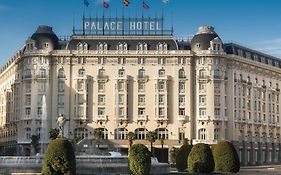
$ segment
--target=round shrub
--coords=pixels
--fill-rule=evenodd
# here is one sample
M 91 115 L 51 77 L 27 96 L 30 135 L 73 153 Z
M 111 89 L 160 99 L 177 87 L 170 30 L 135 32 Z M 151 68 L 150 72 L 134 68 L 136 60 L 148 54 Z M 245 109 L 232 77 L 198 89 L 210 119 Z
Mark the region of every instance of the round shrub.
M 192 148 L 192 145 L 185 144 L 181 146 L 178 153 L 177 152 L 176 161 L 176 166 L 177 170 L 181 172 L 181 171 L 185 171 L 187 168 L 187 164 L 188 166 L 187 162 L 188 156 Z
M 72 145 L 67 139 L 63 138 L 58 138 L 54 140 L 49 144 L 44 156 L 44 162 L 42 170 L 42 175 L 66 175 L 64 174 L 71 175 L 75 175 L 76 173 L 76 163 L 74 150 Z
M 129 163 L 129 167 L 131 174 L 136 175 L 145 175 L 149 174 L 151 167 L 151 153 L 145 145 L 141 144 L 133 144 L 129 152 L 128 163 Z
M 215 163 L 214 165 L 214 160 L 211 149 L 210 149 L 209 145 L 202 143 L 198 143 L 192 147 L 191 151 L 188 157 L 188 168 L 189 172 L 196 173 L 211 173 L 214 169 Z
M 240 168 L 240 164 L 238 155 L 235 148 L 234 148 L 233 144 L 227 141 L 221 141 L 212 149 L 215 163 L 215 171 L 226 172 L 236 173 L 239 172 Z

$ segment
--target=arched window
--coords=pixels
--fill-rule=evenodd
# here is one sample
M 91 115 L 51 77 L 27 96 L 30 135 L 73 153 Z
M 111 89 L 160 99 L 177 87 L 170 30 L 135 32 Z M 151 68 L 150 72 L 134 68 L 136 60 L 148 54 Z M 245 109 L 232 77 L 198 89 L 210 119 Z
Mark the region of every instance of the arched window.
M 120 140 L 125 140 L 127 136 L 128 130 L 125 128 L 119 128 L 115 129 L 115 139 Z
M 119 43 L 118 44 L 118 49 L 119 51 L 123 51 L 123 44 Z
M 143 128 L 139 128 L 135 129 L 136 140 L 137 139 L 142 140 L 146 139 L 146 133 L 149 131 L 147 129 Z
M 166 51 L 168 50 L 168 46 L 165 42 L 163 45 L 163 50 Z
M 46 70 L 42 68 L 39 70 L 39 78 L 46 78 Z
M 205 128 L 202 128 L 198 130 L 198 139 L 201 140 L 207 140 L 207 132 Z
M 82 51 L 83 49 L 83 44 L 82 43 L 78 43 L 77 48 L 77 50 Z
M 157 133 L 157 139 L 162 139 L 160 138 L 167 139 L 168 139 L 168 130 L 164 128 L 159 128 L 154 131 Z
M 88 44 L 86 43 L 84 43 L 83 48 L 84 51 L 88 50 Z
M 202 78 L 206 78 L 206 70 L 204 69 L 200 69 L 199 72 L 199 77 Z
M 159 69 L 158 72 L 159 77 L 161 77 L 165 76 L 165 70 L 163 69 Z
M 96 128 L 96 130 L 100 130 L 102 134 L 102 139 L 107 140 L 108 138 L 108 130 L 105 128 Z
M 99 69 L 98 72 L 98 76 L 100 77 L 104 77 L 105 75 L 105 69 L 101 68 L 103 69 Z
M 123 50 L 126 51 L 128 50 L 128 46 L 127 43 L 123 43 Z
M 143 44 L 141 43 L 139 43 L 137 47 L 137 50 L 142 51 L 143 49 Z
M 108 50 L 108 46 L 107 43 L 103 43 L 103 50 L 106 51 Z
M 180 69 L 179 72 L 179 78 L 185 78 L 185 73 L 184 69 Z
M 125 70 L 123 69 L 119 69 L 118 71 L 118 75 L 119 77 L 123 77 L 125 74 Z
M 25 137 L 27 140 L 31 139 L 31 128 L 25 128 Z
M 74 131 L 74 136 L 82 140 L 83 139 L 88 137 L 88 129 L 84 128 L 76 128 Z
M 60 78 L 64 78 L 65 77 L 64 70 L 63 68 L 60 68 L 58 72 L 58 77 Z
M 148 50 L 148 46 L 145 42 L 143 45 L 143 50 L 146 51 Z
M 145 70 L 143 69 L 139 69 L 138 74 L 139 78 L 143 78 L 145 75 Z
M 161 43 L 160 42 L 157 46 L 157 48 L 159 51 L 163 51 L 163 44 Z

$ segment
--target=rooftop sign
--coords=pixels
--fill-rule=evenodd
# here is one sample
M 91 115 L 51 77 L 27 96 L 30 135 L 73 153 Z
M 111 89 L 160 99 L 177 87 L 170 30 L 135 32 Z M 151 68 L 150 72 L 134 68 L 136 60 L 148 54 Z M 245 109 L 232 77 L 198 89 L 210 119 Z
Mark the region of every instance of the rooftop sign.
M 172 30 L 164 30 L 164 27 L 163 18 L 106 18 L 102 17 L 104 18 L 84 18 L 83 23 L 83 30 L 82 28 L 83 35 L 172 35 Z M 81 30 L 75 30 L 76 32 L 81 33 Z

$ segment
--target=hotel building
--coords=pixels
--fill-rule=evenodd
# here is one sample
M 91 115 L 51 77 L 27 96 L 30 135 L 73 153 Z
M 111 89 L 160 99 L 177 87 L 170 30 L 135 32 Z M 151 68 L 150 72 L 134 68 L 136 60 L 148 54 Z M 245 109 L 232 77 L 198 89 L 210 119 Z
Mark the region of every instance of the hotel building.
M 98 129 L 103 133 L 103 145 L 124 148 L 128 148 L 127 132 L 134 132 L 138 141 L 150 145 L 145 139 L 147 131 L 156 131 L 158 140 L 164 137 L 164 143 L 163 147 L 167 150 L 182 145 L 182 139 L 187 138 L 194 144 L 201 142 L 210 144 L 214 144 L 223 139 L 231 141 L 235 145 L 241 161 L 245 165 L 276 163 L 280 161 L 280 103 L 281 59 L 232 43 L 223 43 L 218 35 L 211 26 L 200 27 L 195 35 L 189 39 L 179 39 L 172 35 L 142 34 L 104 34 L 100 35 L 80 34 L 74 34 L 67 38 L 58 38 L 50 26 L 39 26 L 36 32 L 28 39 L 19 51 L 1 67 L 0 74 L 0 146 L 1 154 L 29 155 L 31 148 L 31 136 L 46 133 L 52 128 L 57 128 L 57 117 L 62 114 L 68 119 L 64 127 L 64 135 L 72 139 L 76 137 L 93 139 L 93 130 Z M 43 113 L 42 105 L 44 96 L 46 97 L 47 119 L 42 119 Z M 161 148 L 161 142 L 157 140 L 154 144 L 155 148 Z

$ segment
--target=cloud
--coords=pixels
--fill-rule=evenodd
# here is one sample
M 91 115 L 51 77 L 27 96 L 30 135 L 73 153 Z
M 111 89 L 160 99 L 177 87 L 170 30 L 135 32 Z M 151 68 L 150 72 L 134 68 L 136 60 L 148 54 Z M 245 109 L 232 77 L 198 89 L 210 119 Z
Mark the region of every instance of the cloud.
M 267 54 L 275 56 L 281 58 L 281 38 L 276 38 L 276 39 L 261 41 L 254 43 L 253 46 L 258 50 Z

